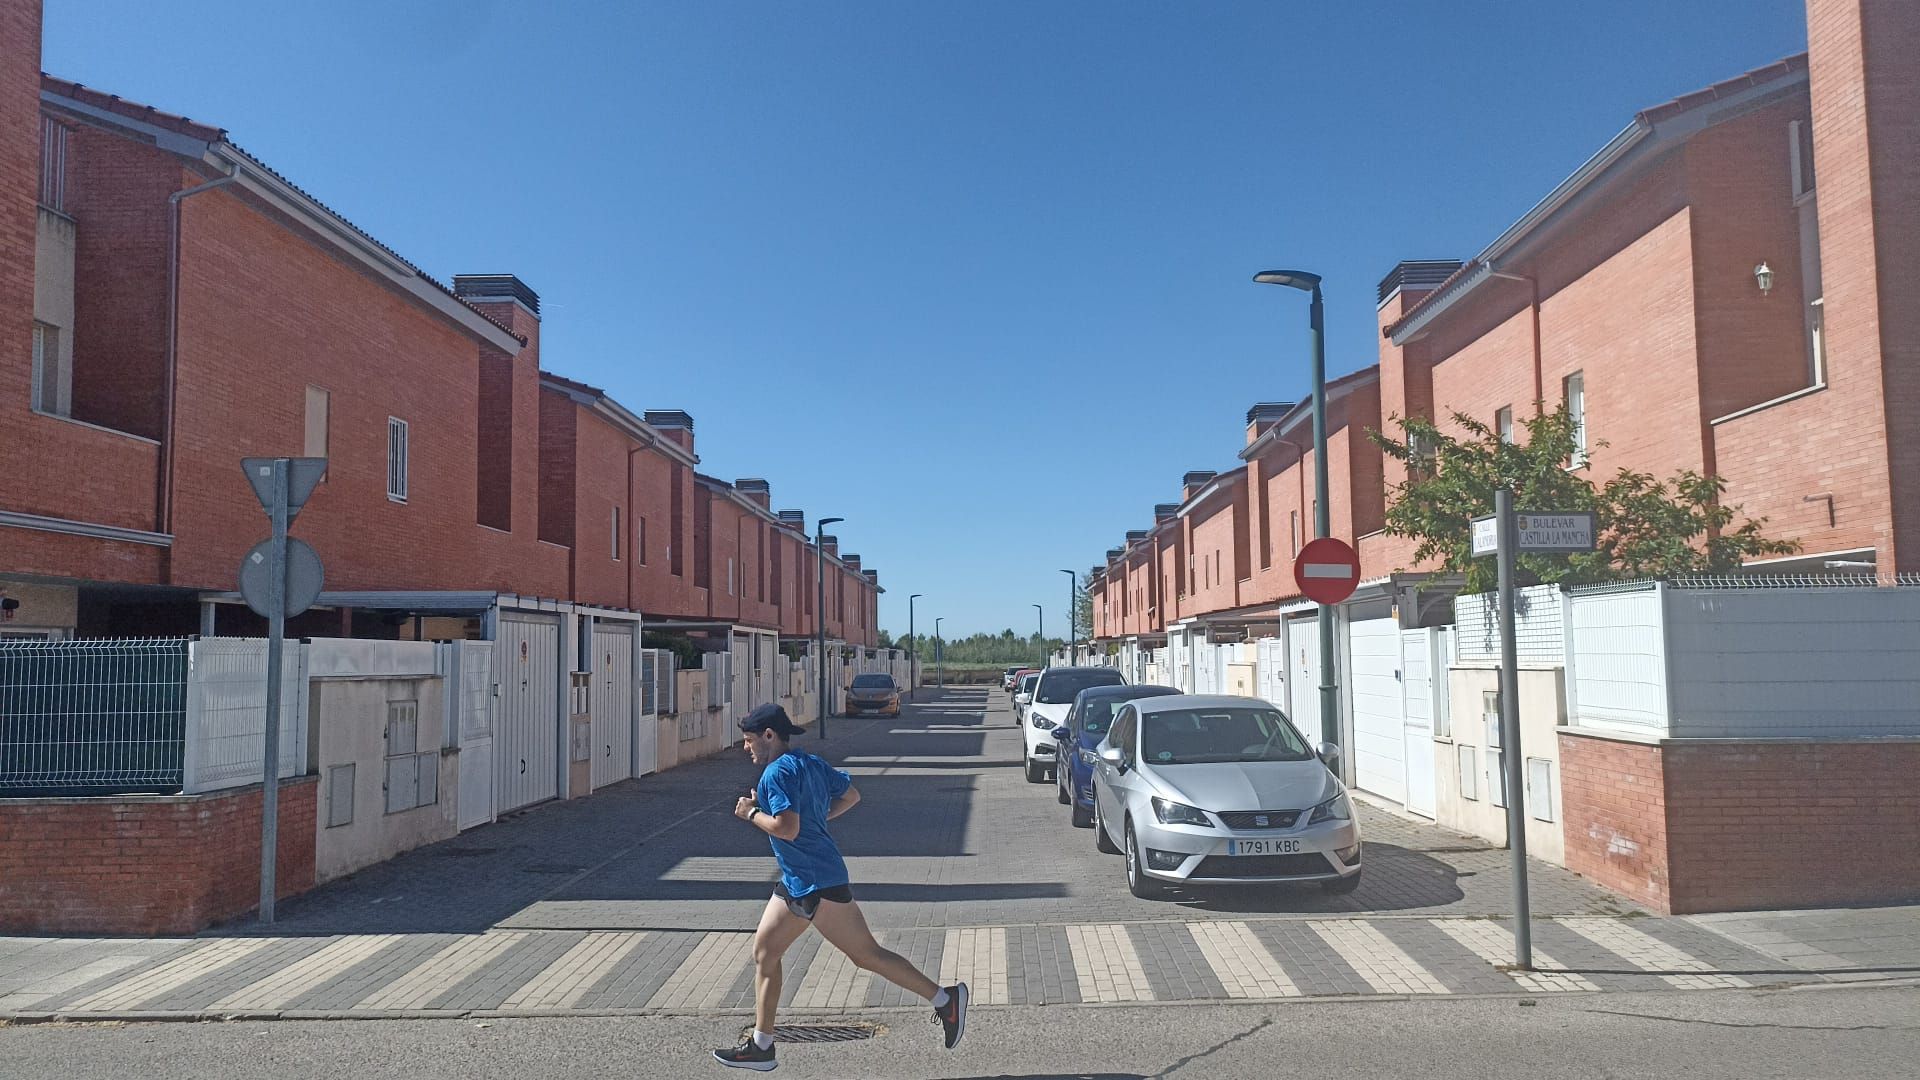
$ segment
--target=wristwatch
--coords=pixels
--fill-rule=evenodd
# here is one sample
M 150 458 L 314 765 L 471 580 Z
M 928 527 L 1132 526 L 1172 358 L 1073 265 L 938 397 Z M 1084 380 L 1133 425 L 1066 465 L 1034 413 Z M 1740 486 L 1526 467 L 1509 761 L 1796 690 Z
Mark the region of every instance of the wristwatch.
M 753 821 L 756 815 L 761 812 L 757 806 L 749 807 L 749 813 L 745 820 L 749 822 L 749 823 Z

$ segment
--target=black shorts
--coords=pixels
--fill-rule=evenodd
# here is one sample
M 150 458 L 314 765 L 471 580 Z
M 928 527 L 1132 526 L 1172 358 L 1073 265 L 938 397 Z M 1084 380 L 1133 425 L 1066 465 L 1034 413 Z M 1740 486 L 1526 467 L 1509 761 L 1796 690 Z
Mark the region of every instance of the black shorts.
M 783 884 L 776 883 L 775 896 L 784 900 L 788 909 L 796 916 L 811 921 L 822 900 L 843 904 L 852 902 L 854 898 L 850 885 L 841 885 L 822 888 L 798 897 L 791 896 Z

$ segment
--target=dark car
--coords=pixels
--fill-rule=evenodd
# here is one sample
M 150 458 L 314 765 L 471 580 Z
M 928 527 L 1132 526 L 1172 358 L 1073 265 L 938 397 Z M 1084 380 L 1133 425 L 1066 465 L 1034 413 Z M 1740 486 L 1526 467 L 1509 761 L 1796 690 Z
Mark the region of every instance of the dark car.
M 874 712 L 895 717 L 899 717 L 901 706 L 899 688 L 889 673 L 868 673 L 855 675 L 846 698 L 845 711 L 847 716 L 856 716 L 866 712 Z
M 1086 688 L 1078 693 L 1065 721 L 1050 733 L 1060 744 L 1060 765 L 1056 769 L 1058 801 L 1070 806 L 1074 827 L 1087 828 L 1093 825 L 1092 766 L 1096 750 L 1103 739 L 1116 709 L 1124 702 L 1143 698 L 1181 694 L 1176 688 L 1151 685 L 1110 685 Z
M 1011 693 L 1019 675 L 1024 669 L 1018 666 L 1004 668 L 1002 679 L 1002 690 Z

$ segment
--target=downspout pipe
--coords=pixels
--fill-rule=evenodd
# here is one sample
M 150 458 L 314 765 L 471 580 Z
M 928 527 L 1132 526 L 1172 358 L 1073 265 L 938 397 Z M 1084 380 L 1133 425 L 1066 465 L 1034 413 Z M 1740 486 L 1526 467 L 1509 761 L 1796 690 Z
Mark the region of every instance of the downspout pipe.
M 1486 269 L 1488 277 L 1528 284 L 1530 291 L 1530 306 L 1532 341 L 1532 358 L 1534 389 L 1534 407 L 1536 416 L 1544 415 L 1544 381 L 1540 290 L 1537 277 L 1509 273 L 1489 264 Z
M 167 329 L 164 358 L 163 417 L 161 451 L 156 480 L 156 532 L 172 535 L 172 499 L 175 457 L 175 432 L 180 253 L 181 241 L 181 205 L 187 198 L 231 184 L 240 178 L 239 166 L 235 163 L 227 174 L 204 183 L 169 194 L 169 227 Z M 171 578 L 171 558 L 169 553 L 168 573 Z

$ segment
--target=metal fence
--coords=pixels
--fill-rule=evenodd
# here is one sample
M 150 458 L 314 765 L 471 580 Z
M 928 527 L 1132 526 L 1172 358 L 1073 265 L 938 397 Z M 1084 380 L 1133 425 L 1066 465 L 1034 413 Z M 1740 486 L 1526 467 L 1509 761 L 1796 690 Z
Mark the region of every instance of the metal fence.
M 1517 663 L 1531 666 L 1561 666 L 1565 660 L 1565 637 L 1562 593 L 1556 585 L 1537 585 L 1516 590 L 1515 598 Z M 1459 595 L 1454 602 L 1456 625 L 1456 660 L 1464 666 L 1497 664 L 1500 658 L 1499 620 L 1497 593 Z
M 0 797 L 75 796 L 179 791 L 182 784 L 187 711 L 188 640 L 182 639 L 129 639 L 50 642 L 0 641 Z

